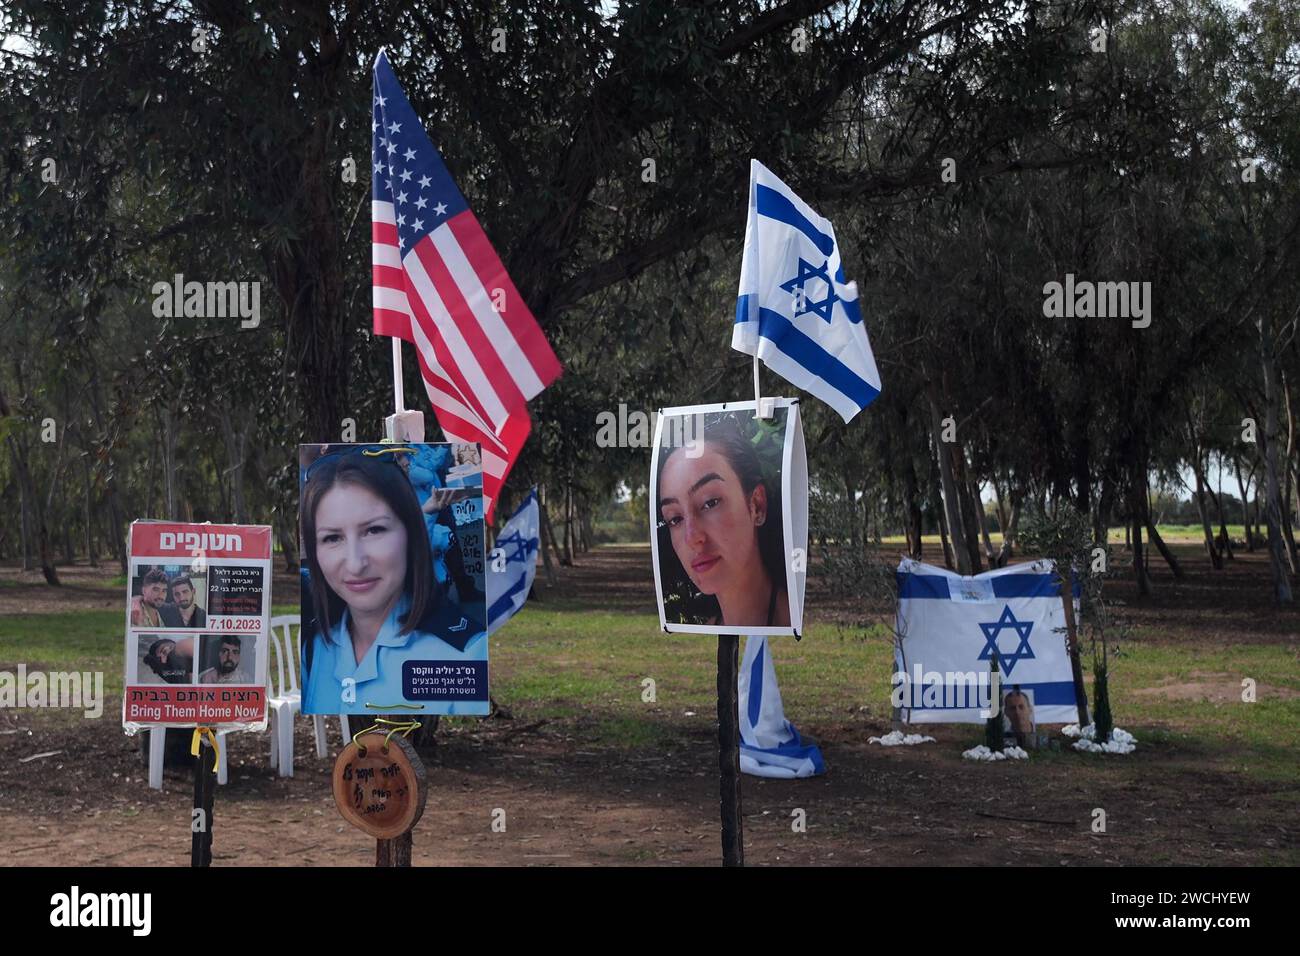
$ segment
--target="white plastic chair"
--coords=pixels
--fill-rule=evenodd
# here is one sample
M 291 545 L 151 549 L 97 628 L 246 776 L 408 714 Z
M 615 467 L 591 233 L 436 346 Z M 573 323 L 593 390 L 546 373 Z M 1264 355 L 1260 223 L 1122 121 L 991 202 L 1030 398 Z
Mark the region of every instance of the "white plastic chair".
M 268 706 L 271 718 L 271 766 L 279 768 L 281 776 L 293 776 L 293 716 L 301 711 L 301 692 L 298 682 L 300 667 L 296 652 L 300 619 L 299 615 L 281 615 L 270 620 L 271 641 L 275 649 L 277 684 L 268 688 Z M 329 756 L 324 715 L 313 715 L 313 731 L 317 757 L 324 758 Z M 343 744 L 349 742 L 351 736 L 348 715 L 339 715 Z M 281 759 L 281 754 L 287 754 L 287 759 Z
M 300 618 L 294 614 L 271 618 L 269 635 L 275 658 L 274 682 L 268 667 L 268 706 L 270 739 L 270 763 L 273 768 L 278 768 L 280 776 L 291 777 L 293 773 L 293 718 L 301 709 L 301 694 L 298 685 L 296 656 L 293 651 L 296 640 L 295 629 L 300 626 Z
M 299 667 L 295 651 L 300 623 L 299 615 L 282 615 L 271 619 L 268 637 L 274 650 L 274 667 L 268 666 L 268 720 L 270 735 L 270 766 L 280 771 L 280 776 L 293 776 L 293 719 L 301 710 L 301 693 L 298 683 Z M 148 785 L 154 789 L 162 789 L 165 732 L 160 728 L 149 730 Z M 324 758 L 329 756 L 324 715 L 313 715 L 313 727 L 317 757 Z M 225 785 L 229 778 L 228 751 L 225 738 L 231 731 L 219 730 L 218 784 Z M 344 746 L 350 741 L 351 735 L 348 715 L 339 715 Z
M 165 728 L 151 728 L 148 732 L 149 753 L 148 758 L 148 784 L 151 789 L 162 790 L 162 785 L 165 745 Z M 218 785 L 226 785 L 229 780 L 227 746 L 225 741 L 228 731 L 218 731 L 219 753 L 217 772 Z

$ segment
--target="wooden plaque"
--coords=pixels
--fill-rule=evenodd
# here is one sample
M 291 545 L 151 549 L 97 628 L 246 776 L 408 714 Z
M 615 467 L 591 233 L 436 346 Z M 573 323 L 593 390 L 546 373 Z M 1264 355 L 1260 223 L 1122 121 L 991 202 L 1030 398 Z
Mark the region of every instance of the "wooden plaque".
M 361 736 L 344 748 L 337 759 L 332 776 L 333 794 L 340 813 L 349 823 L 377 839 L 393 839 L 413 827 L 422 814 L 427 796 L 426 770 L 412 746 L 401 735 L 395 735 L 385 744 L 386 731 L 374 731 Z

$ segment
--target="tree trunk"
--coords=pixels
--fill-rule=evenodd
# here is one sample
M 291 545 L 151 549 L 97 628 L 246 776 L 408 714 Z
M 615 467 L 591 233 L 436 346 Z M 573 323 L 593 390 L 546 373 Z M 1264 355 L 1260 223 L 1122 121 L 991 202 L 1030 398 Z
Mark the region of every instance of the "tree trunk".
M 165 498 L 165 515 L 167 519 L 173 521 L 177 520 L 176 470 L 175 455 L 176 441 L 174 415 L 170 404 L 165 404 L 162 411 L 163 421 L 163 442 L 162 446 Z
M 1009 522 L 1006 497 L 1000 483 L 994 478 L 991 482 L 993 488 L 996 514 L 1000 533 L 1005 540 Z
M 943 507 L 939 507 L 936 513 L 938 522 L 945 567 L 949 570 L 955 570 L 954 553 L 948 534 L 946 517 Z
M 562 566 L 572 567 L 574 563 L 572 541 L 572 505 L 571 486 L 566 484 L 563 495 L 564 501 L 564 524 L 562 534 L 563 549 L 561 559 Z
M 1223 462 L 1221 457 L 1218 475 L 1219 479 L 1218 493 L 1207 485 L 1207 489 L 1214 505 L 1220 528 L 1217 544 L 1220 554 L 1230 560 L 1235 560 L 1231 539 L 1226 522 L 1225 512 L 1222 502 L 1222 488 Z
M 93 523 L 92 495 L 91 488 L 89 462 L 89 449 L 84 448 L 81 458 L 83 467 L 83 498 L 85 529 L 85 546 L 88 562 L 91 567 L 99 567 L 96 550 Z
M 220 407 L 219 416 L 227 458 L 231 507 L 236 524 L 244 524 L 246 519 L 246 511 L 243 485 L 245 449 L 248 431 L 246 427 L 237 431 L 233 426 L 229 406 L 223 402 Z
M 954 477 L 957 487 L 958 499 L 963 522 L 963 532 L 970 554 L 972 573 L 979 573 L 984 570 L 980 547 L 980 523 L 978 514 L 981 510 L 972 494 L 973 485 L 964 445 L 958 441 L 952 449 L 954 465 Z
M 1142 529 L 1144 522 L 1150 527 L 1149 504 L 1147 500 L 1147 475 L 1145 454 L 1135 453 L 1130 458 L 1128 489 L 1132 533 L 1131 542 L 1134 573 L 1139 595 L 1146 596 L 1151 593 L 1151 583 L 1145 566 L 1142 537 Z
M 547 579 L 548 586 L 554 587 L 555 581 L 555 573 L 552 561 L 552 552 L 558 561 L 558 550 L 555 545 L 555 539 L 548 512 L 546 501 L 545 486 L 539 493 L 539 525 L 540 549 L 542 553 L 544 569 Z M 655 533 L 653 526 L 650 533 Z
M 92 356 L 85 356 L 90 370 L 90 382 L 89 395 L 96 425 L 106 437 L 97 441 L 101 450 L 99 455 L 100 463 L 105 469 L 105 495 L 108 506 L 110 524 L 108 538 L 122 575 L 128 575 L 128 558 L 125 539 L 126 531 L 117 489 L 111 434 L 107 418 L 104 413 L 98 367 Z
M 1145 523 L 1150 541 L 1154 544 L 1176 579 L 1183 579 L 1185 574 L 1176 557 L 1164 541 L 1149 513 L 1145 517 Z
M 1282 467 L 1284 474 L 1284 490 L 1281 498 L 1283 526 L 1287 548 L 1287 553 L 1291 574 L 1300 573 L 1300 553 L 1297 549 L 1292 519 L 1292 491 L 1294 487 L 1299 494 L 1300 487 L 1293 485 L 1291 461 L 1295 447 L 1295 421 L 1291 403 L 1290 390 L 1285 371 L 1280 371 L 1280 389 L 1285 408 L 1287 431 L 1286 452 L 1282 459 Z
M 1300 571 L 1300 553 L 1297 553 L 1297 547 L 1291 515 L 1292 480 L 1291 469 L 1286 465 L 1287 459 L 1283 457 L 1283 488 L 1281 496 L 1281 512 L 1283 536 L 1286 547 L 1286 555 L 1290 571 L 1293 575 Z
M 929 398 L 933 438 L 937 454 L 943 501 L 947 522 L 947 531 L 950 538 L 958 572 L 963 575 L 972 575 L 971 552 L 965 537 L 956 480 L 954 474 L 953 452 L 951 444 L 942 439 L 943 426 L 938 402 L 931 385 Z
M 919 496 L 918 481 L 914 458 L 910 454 L 906 456 L 906 463 L 903 473 L 903 491 L 904 495 L 903 516 L 909 556 L 915 560 L 920 560 L 922 555 L 922 517 Z
M 148 518 L 155 518 L 157 513 L 154 508 L 154 499 L 156 476 L 156 467 L 159 448 L 157 441 L 151 441 L 150 446 L 149 461 L 147 471 L 148 476 L 146 486 L 145 506 L 141 517 Z
M 283 509 L 277 509 L 273 522 L 277 539 L 285 562 L 285 572 L 290 573 L 298 573 L 300 569 L 300 564 L 297 551 L 298 543 L 296 522 L 291 519 Z
M 16 479 L 19 487 L 20 503 L 21 566 L 23 571 L 31 571 L 33 568 L 31 538 L 30 502 L 25 483 Z
M 988 528 L 987 516 L 980 497 L 978 486 L 972 479 L 969 494 L 975 506 L 980 534 L 989 568 L 993 568 L 996 554 L 994 550 Z
M 112 539 L 115 544 L 115 553 L 118 561 L 121 574 L 125 577 L 129 572 L 129 558 L 126 540 L 127 528 L 115 490 L 111 490 L 109 498 Z
M 14 464 L 16 476 L 19 483 L 23 509 L 24 570 L 30 570 L 30 536 L 34 530 L 42 573 L 47 583 L 58 587 L 60 583 L 54 567 L 45 515 L 34 487 L 25 451 L 12 430 L 5 436 Z M 9 418 L 12 412 L 4 395 L 0 391 L 0 420 Z M 20 388 L 22 383 L 21 367 L 16 364 Z
M 1235 453 L 1232 460 L 1241 497 L 1243 525 L 1243 530 L 1247 551 L 1253 553 L 1255 549 L 1255 542 L 1250 522 L 1247 485 L 1243 482 L 1241 465 L 1239 457 Z
M 1070 574 L 1066 573 L 1059 585 L 1067 634 L 1067 649 L 1070 659 L 1079 726 L 1081 728 L 1089 723 L 1088 705 L 1085 685 L 1082 673 L 1079 648 L 1079 638 L 1073 596 L 1073 586 Z
M 996 566 L 1001 568 L 1006 566 L 1013 553 L 1018 524 L 1022 510 L 1022 497 L 1011 491 L 1011 508 L 1007 525 L 1003 532 L 1003 541 L 996 560 Z
M 1110 516 L 1114 494 L 1114 486 L 1108 474 L 1103 476 L 1100 489 L 1093 512 L 1093 539 L 1095 544 L 1107 547 Z
M 1195 480 L 1195 497 L 1198 513 L 1201 521 L 1205 546 L 1214 570 L 1222 570 L 1223 566 L 1222 558 L 1215 543 L 1206 502 L 1205 483 L 1202 473 L 1199 449 L 1194 448 L 1193 468 Z
M 1142 537 L 1142 520 L 1140 510 L 1135 510 L 1132 517 L 1131 528 L 1132 556 L 1135 578 L 1140 596 L 1149 596 L 1151 592 L 1151 587 L 1144 563 Z
M 1293 595 L 1284 550 L 1278 452 L 1278 370 L 1273 349 L 1271 319 L 1267 309 L 1262 309 L 1259 320 L 1259 343 L 1261 366 L 1264 382 L 1265 422 L 1263 432 L 1265 465 L 1264 506 L 1268 530 L 1268 539 L 1274 598 L 1277 603 L 1292 603 Z
M 58 587 L 60 583 L 54 563 L 52 548 L 44 510 L 36 493 L 26 458 L 14 436 L 10 434 L 7 438 L 19 483 L 23 490 L 22 495 L 28 517 L 27 524 L 29 533 L 34 532 L 37 550 L 37 556 L 43 577 L 49 585 Z M 0 415 L 8 415 L 7 410 L 0 411 Z

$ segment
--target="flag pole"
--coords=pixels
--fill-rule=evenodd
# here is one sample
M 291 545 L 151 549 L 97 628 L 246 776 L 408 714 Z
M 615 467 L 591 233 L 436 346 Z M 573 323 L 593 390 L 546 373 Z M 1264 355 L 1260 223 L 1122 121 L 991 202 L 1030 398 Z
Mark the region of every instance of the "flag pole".
M 759 360 L 756 352 L 753 357 L 753 367 L 754 389 L 756 407 L 755 412 L 755 417 L 764 419 L 773 418 L 773 404 L 771 398 L 765 402 L 761 395 Z
M 393 365 L 393 381 L 395 413 L 400 415 L 405 411 L 404 402 L 404 390 L 402 368 L 402 362 L 401 339 L 393 335 L 391 342 Z
M 721 841 L 724 867 L 744 867 L 742 799 L 739 760 L 740 741 L 738 693 L 739 653 L 739 634 L 719 634 L 717 657 L 717 703 L 718 725 Z

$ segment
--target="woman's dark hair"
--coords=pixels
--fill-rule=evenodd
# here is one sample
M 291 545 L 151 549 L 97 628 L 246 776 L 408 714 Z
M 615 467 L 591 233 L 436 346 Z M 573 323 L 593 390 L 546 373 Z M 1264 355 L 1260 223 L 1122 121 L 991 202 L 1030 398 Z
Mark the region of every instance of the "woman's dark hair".
M 430 545 L 419 501 L 404 471 L 392 453 L 369 457 L 353 446 L 327 446 L 318 460 L 311 464 L 300 498 L 300 528 L 303 552 L 303 566 L 308 572 L 311 606 L 319 632 L 328 632 L 341 617 L 345 602 L 327 584 L 316 560 L 316 513 L 323 496 L 336 485 L 355 485 L 366 489 L 384 501 L 407 532 L 407 565 L 404 591 L 410 598 L 410 608 L 402 620 L 401 635 L 411 632 L 438 606 L 440 596 L 433 572 Z
M 787 589 L 786 567 L 780 485 L 764 476 L 762 464 L 753 441 L 744 435 L 735 418 L 729 414 L 722 419 L 704 425 L 701 441 L 720 453 L 736 473 L 747 500 L 760 483 L 765 489 L 767 505 L 765 521 L 757 530 L 760 560 L 778 592 Z M 721 608 L 715 596 L 703 594 L 694 586 L 674 550 L 668 526 L 663 520 L 656 500 L 658 548 L 665 605 L 673 594 L 683 605 L 683 623 L 705 623 L 710 619 L 721 619 Z M 654 492 L 658 495 L 662 473 L 669 458 L 683 450 L 683 445 L 666 450 L 660 457 Z

